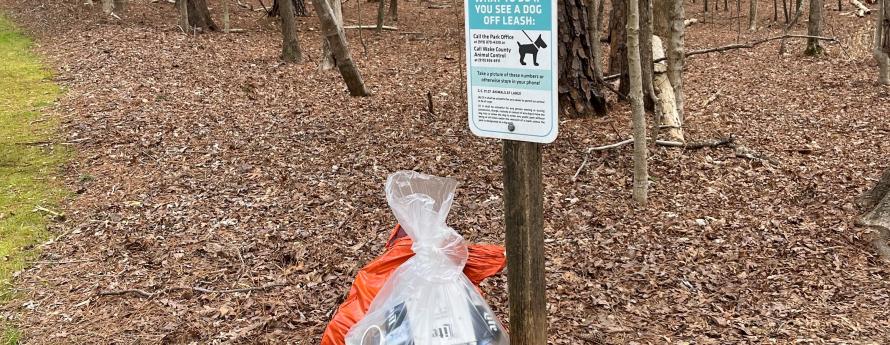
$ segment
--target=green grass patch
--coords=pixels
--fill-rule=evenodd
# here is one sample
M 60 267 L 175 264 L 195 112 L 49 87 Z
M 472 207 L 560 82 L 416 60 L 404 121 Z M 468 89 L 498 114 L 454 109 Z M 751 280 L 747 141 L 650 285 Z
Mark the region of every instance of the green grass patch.
M 0 303 L 10 298 L 10 282 L 12 274 L 22 268 L 37 255 L 34 246 L 49 237 L 47 226 L 52 216 L 34 209 L 39 206 L 52 210 L 57 210 L 59 202 L 68 195 L 58 179 L 58 171 L 68 155 L 67 149 L 61 145 L 39 144 L 54 141 L 59 122 L 57 118 L 41 114 L 40 109 L 56 101 L 61 91 L 51 80 L 51 75 L 42 65 L 39 59 L 30 51 L 31 41 L 19 32 L 9 20 L 0 15 L 0 88 Z M 0 323 L 0 344 L 14 344 L 18 342 L 18 331 Z

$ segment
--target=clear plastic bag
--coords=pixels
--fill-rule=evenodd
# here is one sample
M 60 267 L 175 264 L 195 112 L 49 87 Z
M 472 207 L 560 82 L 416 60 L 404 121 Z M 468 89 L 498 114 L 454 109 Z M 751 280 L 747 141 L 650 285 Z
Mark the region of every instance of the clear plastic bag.
M 387 200 L 398 221 L 412 239 L 415 255 L 399 267 L 384 285 L 373 301 L 366 315 L 346 334 L 346 345 L 509 345 L 508 335 L 488 305 L 463 272 L 467 257 L 467 247 L 461 236 L 444 223 L 452 203 L 457 182 L 451 179 L 432 176 L 410 171 L 400 171 L 389 176 L 386 185 Z

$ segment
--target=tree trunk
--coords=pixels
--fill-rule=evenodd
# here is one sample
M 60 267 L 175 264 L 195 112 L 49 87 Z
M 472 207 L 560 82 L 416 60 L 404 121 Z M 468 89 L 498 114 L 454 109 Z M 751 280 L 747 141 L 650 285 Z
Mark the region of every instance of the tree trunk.
M 122 14 L 127 11 L 126 10 L 128 6 L 128 0 L 115 0 L 113 1 L 114 5 L 114 10 L 118 15 Z
M 390 19 L 394 22 L 398 22 L 398 0 L 391 0 L 390 2 L 389 13 Z
M 368 96 L 369 93 L 365 86 L 359 71 L 351 58 L 342 25 L 338 25 L 334 17 L 333 11 L 327 1 L 323 0 L 315 0 L 311 2 L 319 19 L 322 31 L 330 45 L 336 61 L 339 70 L 352 96 Z
M 777 22 L 778 20 L 778 0 L 773 0 L 774 10 L 773 22 Z
M 671 18 L 673 7 L 673 0 L 656 0 L 653 4 L 653 28 L 655 34 L 665 39 L 670 36 Z
M 229 33 L 231 28 L 230 18 L 229 1 L 227 0 L 223 0 L 223 23 L 224 29 L 222 30 L 226 33 Z
M 749 21 L 748 30 L 751 31 L 755 31 L 757 28 L 757 0 L 750 0 L 749 5 Z
M 179 16 L 179 20 L 178 24 L 181 30 L 186 32 L 190 29 L 188 11 L 187 0 L 176 0 L 175 5 L 178 11 Z
M 293 7 L 295 16 L 307 16 L 307 12 L 306 10 L 304 1 L 300 0 L 291 0 Z M 267 14 L 268 17 L 278 17 L 280 14 L 280 6 L 278 0 L 273 0 L 272 5 Z
M 646 136 L 646 124 L 643 103 L 643 86 L 640 50 L 639 12 L 637 0 L 629 0 L 627 6 L 627 19 L 626 23 L 628 64 L 628 71 L 630 83 L 630 90 L 629 97 L 631 102 L 633 114 L 632 115 L 634 144 L 634 165 L 633 200 L 644 206 L 647 202 L 648 177 L 647 160 L 648 151 Z
M 877 231 L 872 242 L 878 252 L 884 260 L 890 261 L 890 247 L 887 243 L 890 238 L 890 167 L 883 174 L 881 178 L 876 185 L 857 200 L 865 213 L 859 220 L 860 224 L 870 227 Z
M 208 8 L 206 0 L 188 0 L 188 21 L 191 26 L 201 28 L 204 30 L 215 31 L 219 29 L 213 21 Z
M 797 9 L 792 20 L 788 24 L 783 27 L 783 35 L 787 35 L 790 29 L 795 26 L 799 19 L 801 15 L 801 4 L 803 0 L 796 0 L 797 5 Z M 786 40 L 784 37 L 780 42 L 780 47 L 779 54 L 786 54 Z
M 331 50 L 330 45 L 326 38 L 322 36 L 323 44 L 322 62 L 319 65 L 319 70 L 326 71 L 331 70 L 337 66 L 335 58 Z M 334 13 L 334 19 L 338 27 L 342 27 L 343 23 L 342 4 L 341 0 L 327 0 Z
M 589 22 L 588 33 L 590 41 L 590 55 L 595 75 L 598 80 L 602 79 L 603 76 L 601 63 L 602 59 L 600 36 L 601 28 L 600 24 L 602 17 L 600 16 L 604 0 L 588 0 L 588 10 L 599 9 L 596 14 L 588 13 Z
M 627 94 L 629 87 L 628 83 L 626 34 L 627 0 L 613 0 L 609 26 L 610 38 L 609 74 L 620 74 L 619 92 Z
M 809 36 L 821 36 L 821 27 L 823 4 L 823 0 L 810 0 L 808 31 L 807 32 Z M 819 40 L 814 38 L 808 38 L 805 53 L 807 55 L 813 56 L 822 54 L 824 48 L 819 44 Z
M 681 126 L 684 118 L 684 102 L 682 74 L 685 62 L 685 49 L 684 45 L 685 35 L 685 14 L 683 4 L 683 0 L 664 0 L 665 5 L 657 12 L 667 12 L 669 26 L 656 31 L 658 35 L 662 36 L 666 42 L 667 72 L 667 76 L 672 87 Z
M 592 14 L 592 9 L 588 9 L 588 0 L 565 0 L 558 2 L 558 32 L 559 36 L 558 49 L 558 86 L 560 112 L 569 117 L 584 117 L 594 114 L 605 115 L 607 111 L 606 101 L 601 92 L 602 86 L 596 76 L 594 66 L 595 62 L 590 55 L 591 45 L 595 43 L 590 36 L 590 24 L 588 16 Z
M 114 5 L 113 0 L 102 0 L 102 8 L 104 13 L 107 14 L 111 14 L 114 10 Z
M 888 0 L 879 0 L 879 8 L 875 26 L 875 38 L 873 50 L 873 54 L 879 65 L 879 83 L 883 85 L 890 85 L 890 57 L 888 57 L 888 51 L 890 51 L 890 43 L 887 42 L 890 40 L 890 23 L 888 23 Z
M 639 31 L 639 41 L 641 65 L 642 76 L 643 98 L 645 109 L 655 111 L 656 96 L 653 87 L 653 81 L 654 77 L 653 66 L 652 38 L 653 34 L 652 11 L 651 0 L 638 0 Z
M 377 19 L 376 26 L 377 24 L 376 30 L 377 34 L 383 33 L 382 32 L 385 21 L 385 9 L 386 1 L 384 0 L 378 0 L 378 6 Z
M 282 38 L 282 54 L 281 56 L 284 61 L 290 63 L 302 63 L 302 53 L 297 36 L 296 31 L 295 18 L 293 4 L 290 0 L 284 0 L 279 4 Z

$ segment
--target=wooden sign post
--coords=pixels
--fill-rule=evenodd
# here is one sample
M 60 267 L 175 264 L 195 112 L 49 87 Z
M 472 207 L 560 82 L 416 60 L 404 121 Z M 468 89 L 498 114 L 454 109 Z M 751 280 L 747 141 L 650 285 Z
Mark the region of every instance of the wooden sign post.
M 504 192 L 509 296 L 511 345 L 543 345 L 547 343 L 546 297 L 543 216 L 542 165 L 541 144 L 537 143 L 503 140 L 504 179 Z
M 546 345 L 547 339 L 544 252 L 542 168 L 542 144 L 554 141 L 558 133 L 557 0 L 465 0 L 465 14 L 468 120 L 471 131 L 478 136 L 503 139 L 504 191 L 510 320 L 510 345 Z

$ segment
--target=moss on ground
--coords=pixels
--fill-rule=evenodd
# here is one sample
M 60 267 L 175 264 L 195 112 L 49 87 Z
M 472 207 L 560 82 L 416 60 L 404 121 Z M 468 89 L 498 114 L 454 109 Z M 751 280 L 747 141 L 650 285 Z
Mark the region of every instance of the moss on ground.
M 19 32 L 9 20 L 0 15 L 0 100 L 0 304 L 11 296 L 10 282 L 13 273 L 23 268 L 29 260 L 37 256 L 34 246 L 49 237 L 47 226 L 51 216 L 44 211 L 34 211 L 39 207 L 54 211 L 67 193 L 57 179 L 58 171 L 68 155 L 67 150 L 60 145 L 45 144 L 52 141 L 60 120 L 40 113 L 40 109 L 55 101 L 60 93 L 60 88 L 51 81 L 51 75 L 42 65 L 39 59 L 30 51 L 31 41 Z M 0 344 L 18 344 L 19 331 L 0 323 Z

